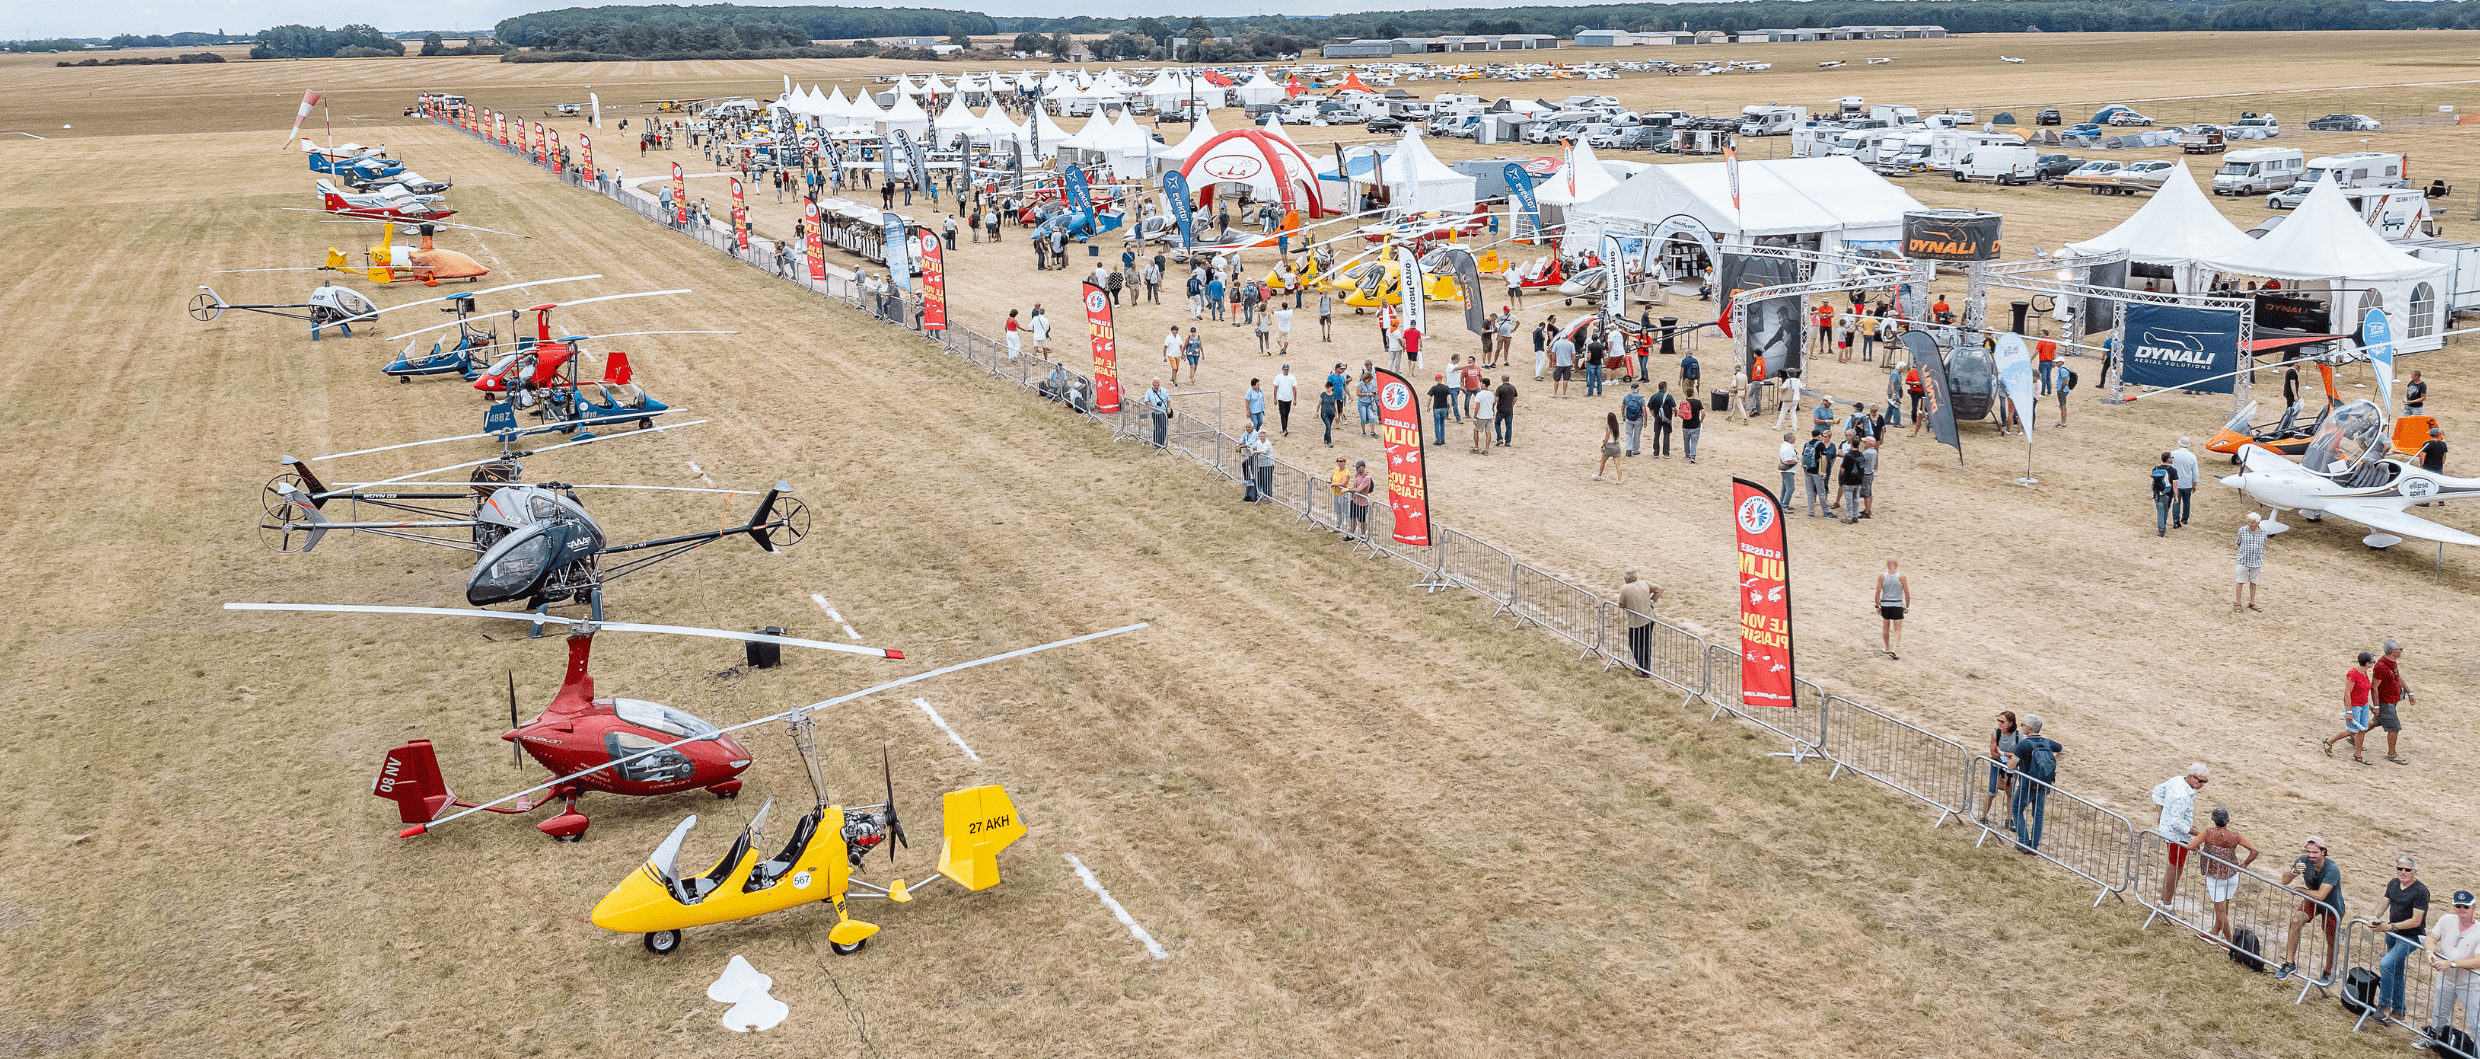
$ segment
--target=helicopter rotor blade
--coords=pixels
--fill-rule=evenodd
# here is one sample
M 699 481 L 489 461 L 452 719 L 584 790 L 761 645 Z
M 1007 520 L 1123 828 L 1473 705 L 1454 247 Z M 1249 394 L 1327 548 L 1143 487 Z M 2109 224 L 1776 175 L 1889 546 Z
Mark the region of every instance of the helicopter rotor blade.
M 770 723 L 800 718 L 812 711 L 822 710 L 878 693 L 963 670 L 1148 628 L 1150 623 L 1142 622 L 968 661 L 887 682 L 869 688 L 719 729 L 714 736 L 690 737 L 615 759 L 426 823 L 414 825 L 399 832 L 401 838 L 415 837 L 443 824 L 574 781 L 579 778 L 616 767 L 687 744 Z
M 510 725 L 512 733 L 519 727 L 517 698 L 512 669 L 508 673 L 508 696 Z M 511 742 L 513 767 L 522 767 L 521 743 L 512 737 Z
M 605 436 L 565 442 L 530 450 L 526 455 L 535 455 L 572 447 L 591 444 L 617 437 L 630 437 L 657 433 L 708 422 L 707 420 L 694 420 L 682 423 L 658 425 L 654 427 Z M 362 488 L 386 486 L 422 478 L 434 474 L 466 469 L 506 459 L 507 454 L 481 459 L 363 484 Z
M 595 417 L 582 420 L 564 421 L 558 425 L 530 428 L 512 432 L 489 432 L 432 439 L 313 457 L 307 462 L 320 462 L 354 456 L 464 440 L 512 438 L 541 433 L 561 431 L 574 426 L 611 422 L 627 421 L 644 418 L 643 413 L 612 417 Z M 682 423 L 671 426 L 683 426 L 692 424 Z M 392 479 L 387 485 L 402 479 Z
M 242 611 L 291 611 L 321 613 L 363 613 L 482 618 L 586 627 L 590 631 L 663 633 L 746 642 L 762 642 L 898 660 L 904 659 L 901 651 L 775 635 L 658 624 L 619 622 L 568 621 L 530 612 L 511 612 L 442 608 L 325 604 L 225 603 L 224 609 Z

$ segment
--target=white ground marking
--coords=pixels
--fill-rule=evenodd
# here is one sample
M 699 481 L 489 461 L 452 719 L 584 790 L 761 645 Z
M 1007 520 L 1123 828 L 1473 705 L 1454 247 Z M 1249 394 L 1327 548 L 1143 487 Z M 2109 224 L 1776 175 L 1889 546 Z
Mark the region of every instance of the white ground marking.
M 978 755 L 924 698 L 917 698 L 913 700 L 933 722 L 940 729 L 963 751 L 968 758 L 976 762 L 981 760 Z
M 1168 954 L 1162 947 L 1099 882 L 1093 873 L 1073 854 L 1063 854 L 1064 858 L 1073 868 L 1085 885 L 1096 894 L 1109 911 L 1141 942 L 1155 959 L 1168 959 Z
M 847 637 L 857 643 L 861 638 L 853 628 L 822 595 L 813 593 L 812 599 L 830 618 L 838 623 Z

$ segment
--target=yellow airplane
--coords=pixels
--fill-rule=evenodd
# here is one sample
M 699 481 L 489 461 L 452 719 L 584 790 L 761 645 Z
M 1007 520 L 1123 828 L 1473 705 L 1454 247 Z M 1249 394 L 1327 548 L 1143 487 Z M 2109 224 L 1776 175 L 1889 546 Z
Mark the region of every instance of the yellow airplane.
M 848 915 L 847 897 L 882 897 L 898 904 L 912 901 L 915 890 L 899 877 L 883 888 L 852 878 L 868 853 L 885 844 L 892 861 L 896 843 L 909 846 L 894 806 L 890 768 L 887 803 L 848 809 L 826 803 L 811 741 L 798 734 L 820 795 L 816 809 L 795 822 L 789 842 L 772 857 L 762 858 L 761 847 L 771 799 L 718 862 L 704 874 L 681 877 L 675 865 L 680 847 L 697 822 L 695 815 L 682 822 L 643 865 L 612 889 L 593 910 L 590 922 L 609 931 L 643 934 L 646 951 L 663 956 L 679 951 L 682 928 L 738 921 L 816 901 L 831 903 L 837 920 L 828 937 L 830 951 L 841 956 L 859 951 L 881 928 Z M 1000 785 L 986 785 L 947 793 L 944 797 L 944 837 L 938 868 L 940 875 L 976 893 L 1000 883 L 996 855 L 1027 832 L 1014 806 Z
M 1348 270 L 1339 267 L 1333 274 L 1336 278 L 1334 287 L 1345 292 L 1342 302 L 1358 311 L 1380 306 L 1401 304 L 1401 266 L 1390 258 L 1381 258 Z M 1451 275 L 1426 275 L 1423 291 L 1425 301 L 1455 300 L 1464 297 L 1460 286 Z

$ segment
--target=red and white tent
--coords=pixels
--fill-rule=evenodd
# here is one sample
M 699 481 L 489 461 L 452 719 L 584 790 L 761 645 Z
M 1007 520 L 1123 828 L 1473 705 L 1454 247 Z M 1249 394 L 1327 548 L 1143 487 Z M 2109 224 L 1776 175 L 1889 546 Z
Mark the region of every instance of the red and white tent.
M 1219 185 L 1242 185 L 1251 188 L 1253 199 L 1276 201 L 1286 211 L 1299 210 L 1306 219 L 1337 213 L 1324 207 L 1319 191 L 1315 165 L 1303 149 L 1288 139 L 1254 127 L 1221 133 L 1193 151 L 1180 168 L 1185 179 L 1198 191 L 1201 207 L 1210 204 Z

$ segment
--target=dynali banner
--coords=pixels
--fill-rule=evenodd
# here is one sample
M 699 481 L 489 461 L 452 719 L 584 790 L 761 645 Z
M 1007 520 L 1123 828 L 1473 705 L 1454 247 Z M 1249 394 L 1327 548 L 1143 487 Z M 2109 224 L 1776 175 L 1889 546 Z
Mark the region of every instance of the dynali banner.
M 922 330 L 935 332 L 947 329 L 944 281 L 943 248 L 939 234 L 925 227 L 913 229 L 910 237 L 914 244 L 914 253 L 921 267 L 922 315 Z
M 737 249 L 744 251 L 749 250 L 749 233 L 743 185 L 738 177 L 730 178 L 731 210 L 731 217 Z
M 685 174 L 682 165 L 675 162 L 672 166 L 673 221 L 676 226 L 686 228 L 688 221 L 688 209 L 685 193 Z
M 1093 378 L 1095 386 L 1095 411 L 1102 414 L 1117 414 L 1121 409 L 1121 388 L 1117 372 L 1112 305 L 1106 291 L 1088 281 L 1083 287 L 1083 299 L 1087 318 L 1093 358 Z
M 1387 468 L 1387 483 L 1393 526 L 1392 540 L 1401 545 L 1426 548 L 1432 544 L 1427 503 L 1426 477 L 1419 400 L 1405 377 L 1390 370 L 1378 369 L 1379 391 L 1379 421 Z
M 806 199 L 804 203 L 805 231 L 805 243 L 809 279 L 815 283 L 823 283 L 826 277 L 823 256 L 823 238 L 820 223 L 819 208 L 815 199 Z
M 1743 706 L 1790 707 L 1796 706 L 1786 540 L 1779 501 L 1766 487 L 1750 480 L 1733 478 L 1741 626 L 1741 697 Z

